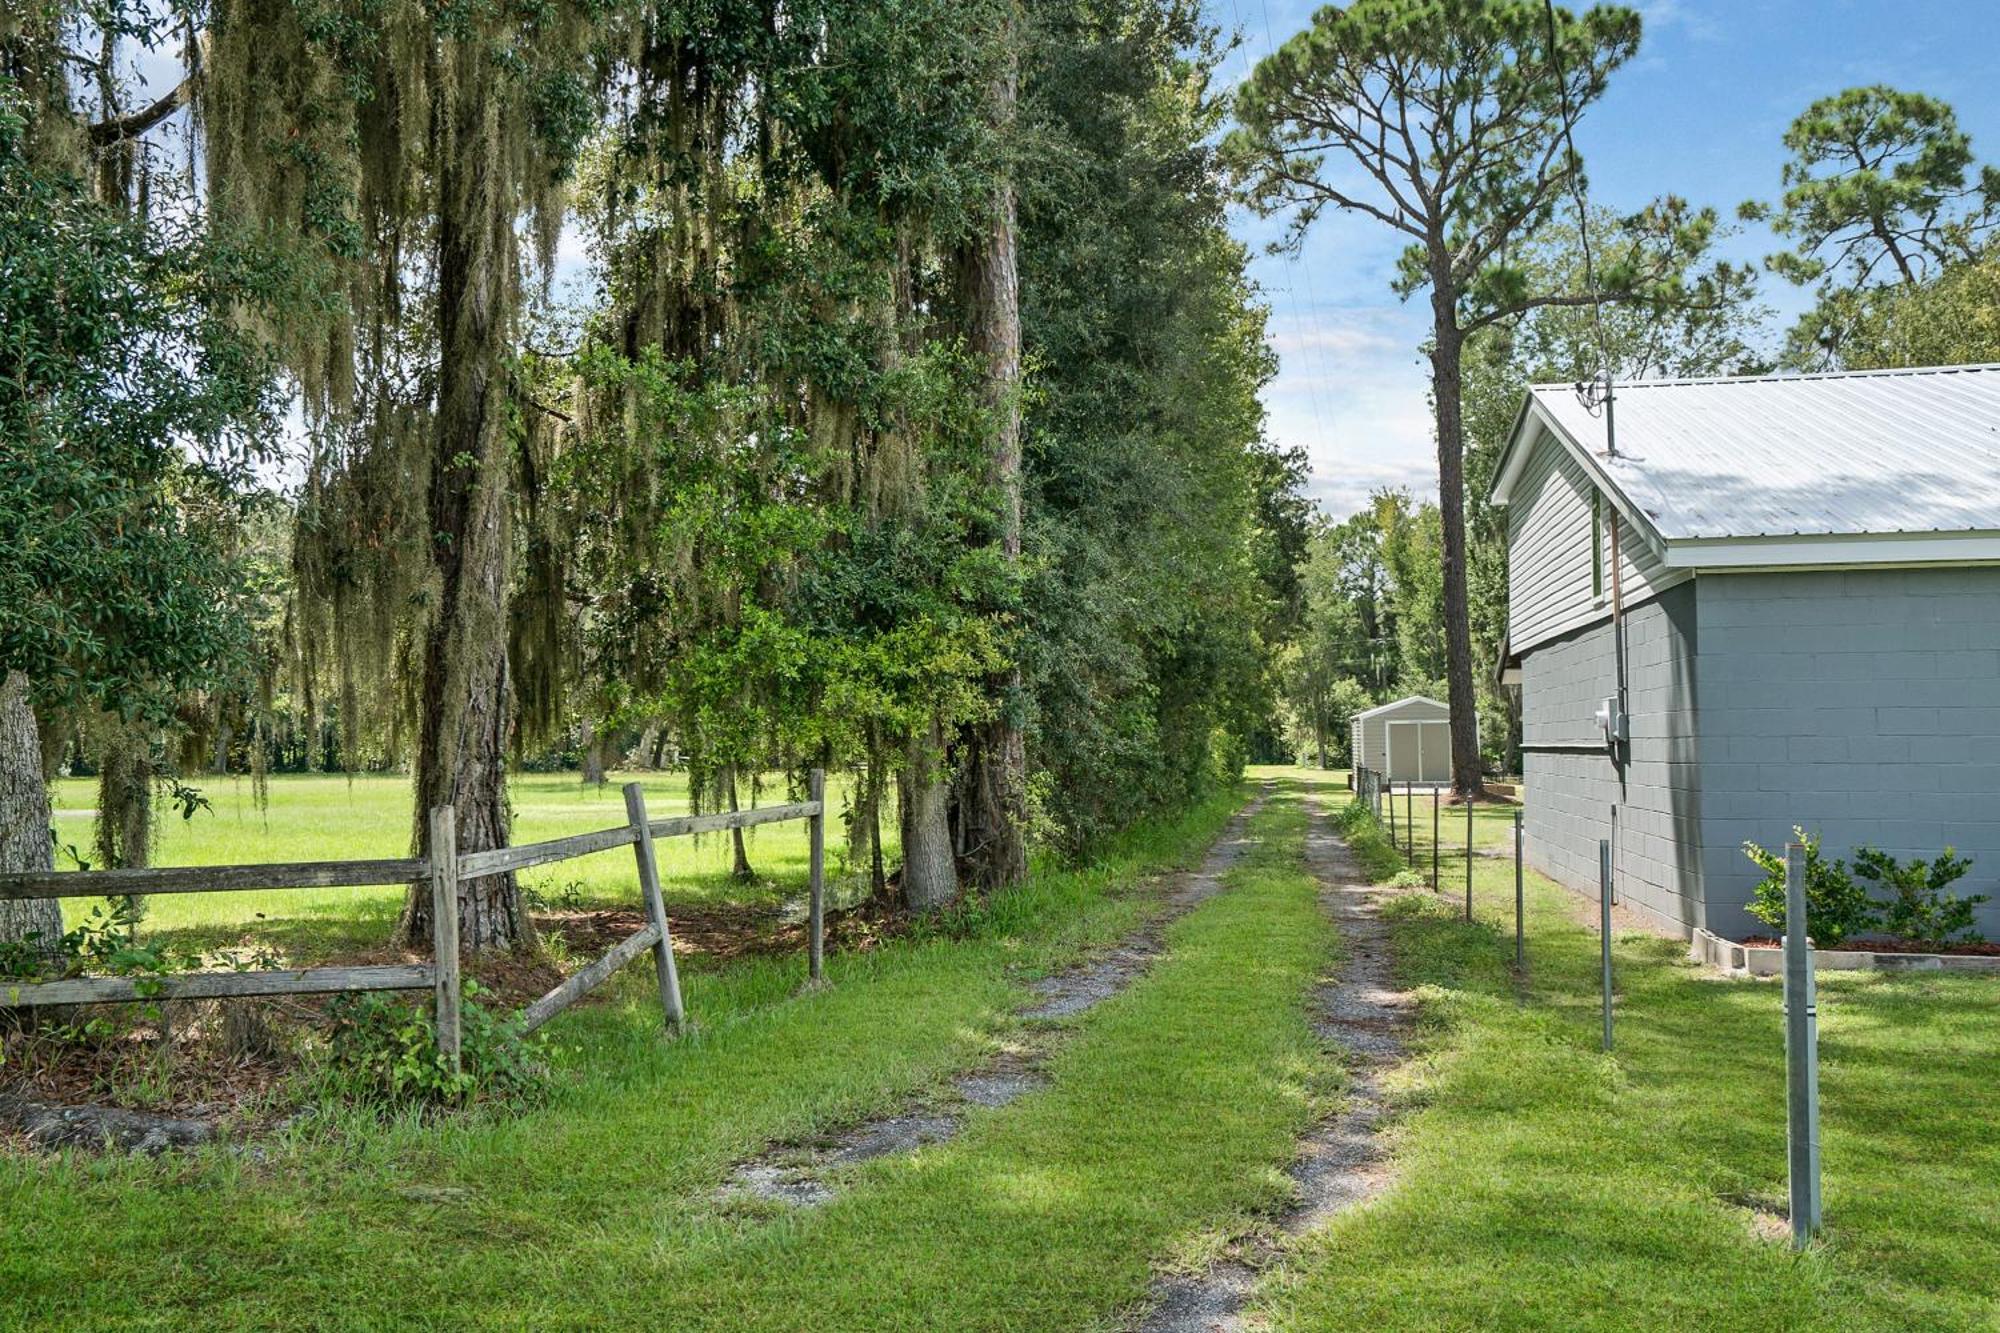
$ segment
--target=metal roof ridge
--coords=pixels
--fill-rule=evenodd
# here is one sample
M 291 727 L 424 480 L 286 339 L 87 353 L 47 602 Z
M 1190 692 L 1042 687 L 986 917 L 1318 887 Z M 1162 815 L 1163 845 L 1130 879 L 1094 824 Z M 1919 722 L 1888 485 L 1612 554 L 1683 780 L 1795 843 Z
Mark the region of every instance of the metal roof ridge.
M 1615 389 L 1619 391 L 1650 388 L 1736 385 L 1766 383 L 1797 383 L 1851 379 L 1937 376 L 1961 373 L 2000 372 L 2000 362 L 1983 362 L 1932 366 L 1812 372 L 1779 372 L 1757 375 L 1657 378 L 1644 378 L 1615 381 Z M 1531 393 L 1574 393 L 1577 385 L 1567 382 L 1550 382 L 1529 385 Z

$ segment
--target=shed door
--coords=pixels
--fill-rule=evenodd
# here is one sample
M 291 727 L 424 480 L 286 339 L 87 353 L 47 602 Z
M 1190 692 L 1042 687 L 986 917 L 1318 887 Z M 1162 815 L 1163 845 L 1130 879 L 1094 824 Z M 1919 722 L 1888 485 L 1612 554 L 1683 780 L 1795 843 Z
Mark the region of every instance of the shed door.
M 1413 728 L 1418 738 L 1419 765 L 1421 772 L 1419 781 L 1446 783 L 1451 779 L 1450 726 L 1448 721 L 1425 721 Z
M 1414 723 L 1392 720 L 1385 724 L 1387 758 L 1386 767 L 1390 780 L 1397 782 L 1421 781 L 1421 743 L 1419 727 Z

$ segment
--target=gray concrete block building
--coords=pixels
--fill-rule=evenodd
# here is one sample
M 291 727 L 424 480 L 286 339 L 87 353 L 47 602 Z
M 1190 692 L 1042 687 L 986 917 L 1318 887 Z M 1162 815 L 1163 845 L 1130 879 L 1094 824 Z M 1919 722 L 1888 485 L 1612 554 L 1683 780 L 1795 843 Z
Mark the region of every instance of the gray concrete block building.
M 1608 411 L 1560 385 L 1530 391 L 1497 470 L 1492 499 L 1506 508 L 1510 548 L 1509 635 L 1501 670 L 1521 690 L 1528 859 L 1555 880 L 1595 895 L 1599 838 L 1612 840 L 1620 901 L 1666 930 L 1741 936 L 1763 929 L 1743 909 L 1760 874 L 1741 850 L 1745 840 L 1781 847 L 1795 824 L 1820 834 L 1831 855 L 1868 843 L 1900 856 L 1931 856 L 1951 844 L 1975 863 L 1958 891 L 2000 895 L 2000 366 L 1619 384 Z M 1980 909 L 1983 933 L 2000 938 L 2000 901 Z

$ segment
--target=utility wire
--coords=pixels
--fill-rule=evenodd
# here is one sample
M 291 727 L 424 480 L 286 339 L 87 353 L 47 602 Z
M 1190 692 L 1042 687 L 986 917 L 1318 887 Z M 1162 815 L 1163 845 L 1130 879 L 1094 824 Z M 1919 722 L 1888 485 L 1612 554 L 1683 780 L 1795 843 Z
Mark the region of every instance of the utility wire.
M 1313 346 L 1306 315 L 1295 286 L 1300 270 L 1298 260 L 1288 249 L 1278 251 L 1285 266 L 1288 281 L 1281 289 L 1289 306 L 1290 324 L 1298 345 L 1298 356 L 1295 366 L 1304 376 L 1307 402 L 1313 418 L 1315 438 L 1325 442 L 1328 417 L 1321 394 L 1320 379 L 1325 370 L 1324 351 Z M 1238 0 L 1230 0 L 1235 35 L 1240 39 L 1247 67 L 1245 79 L 1257 63 L 1248 35 L 1248 27 Z M 1265 18 L 1267 55 L 1272 51 L 1268 13 Z M 1320 365 L 1316 368 L 1313 363 L 1316 349 L 1319 354 Z M 1307 283 L 1309 291 L 1311 286 L 1308 274 Z
M 1573 141 L 1574 110 L 1570 104 L 1553 0 L 1544 0 L 1549 58 L 1556 77 L 1563 135 L 1568 160 L 1569 184 L 1576 211 L 1586 290 L 1595 297 L 1597 288 L 1593 250 L 1590 237 L 1590 221 L 1578 156 Z M 1598 357 L 1597 375 L 1588 381 L 1580 381 L 1574 386 L 1579 401 L 1595 417 L 1601 408 L 1607 415 L 1607 454 L 1616 457 L 1616 444 L 1611 425 L 1614 395 L 1613 367 L 1602 317 L 1602 301 L 1592 300 L 1590 307 Z

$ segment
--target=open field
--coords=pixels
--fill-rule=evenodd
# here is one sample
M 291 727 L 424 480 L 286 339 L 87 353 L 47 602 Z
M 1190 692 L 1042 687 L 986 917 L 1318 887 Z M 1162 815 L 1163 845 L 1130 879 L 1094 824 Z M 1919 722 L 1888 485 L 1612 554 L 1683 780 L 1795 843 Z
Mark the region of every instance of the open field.
M 408 777 L 393 775 L 283 775 L 270 778 L 268 808 L 257 808 L 248 778 L 207 779 L 196 784 L 213 805 L 184 822 L 176 811 L 158 811 L 156 864 L 164 866 L 407 856 L 410 852 L 411 797 Z M 283 937 L 294 950 L 314 951 L 380 942 L 391 929 L 404 897 L 400 887 L 375 887 L 156 896 L 149 900 L 146 930 L 220 939 L 249 927 Z M 756 881 L 733 881 L 728 835 L 661 839 L 656 848 L 669 902 L 771 904 L 803 893 L 807 871 L 807 826 L 800 820 L 751 829 L 747 846 Z M 574 774 L 515 774 L 509 785 L 514 807 L 514 842 L 530 842 L 626 823 L 621 785 L 637 775 L 645 782 L 649 813 L 661 817 L 690 811 L 684 774 L 611 774 L 602 787 L 581 784 Z M 639 900 L 632 851 L 620 848 L 523 872 L 523 886 L 546 901 L 588 906 L 635 906 Z M 89 857 L 95 781 L 69 778 L 55 784 L 55 822 L 59 843 Z M 837 821 L 846 789 L 844 779 L 830 774 L 829 877 L 837 882 L 845 873 L 845 839 Z M 772 804 L 789 799 L 781 780 L 773 776 L 755 803 Z M 90 910 L 90 900 L 70 900 L 65 907 L 72 922 Z M 893 810 L 884 818 L 893 856 Z M 752 804 L 746 784 L 740 800 Z M 61 854 L 61 869 L 74 864 Z
M 1266 1308 L 1280 1328 L 1668 1328 L 1991 1329 L 2000 1315 L 1992 1274 L 2000 1264 L 2000 1128 L 1992 1114 L 1995 1070 L 2000 1070 L 2000 987 L 1987 978 L 1822 973 L 1820 999 L 1826 1238 L 1804 1257 L 1755 1236 L 1753 1207 L 1782 1218 L 1785 1206 L 1785 1101 L 1780 991 L 1776 983 L 1720 980 L 1684 960 L 1684 946 L 1634 931 L 1616 938 L 1616 1054 L 1600 1054 L 1595 905 L 1530 872 L 1526 982 L 1512 976 L 1512 859 L 1474 858 L 1475 925 L 1456 920 L 1464 883 L 1462 808 L 1443 811 L 1442 902 L 1417 893 L 1401 901 L 1396 936 L 1405 980 L 1421 989 L 1424 1041 L 1401 1091 L 1407 1114 L 1396 1134 L 1402 1183 L 1376 1205 L 1343 1219 L 1310 1244 L 1266 1291 Z M 1511 810 L 1477 809 L 1476 845 L 1511 848 Z M 1378 831 L 1362 820 L 1356 842 L 1383 879 L 1399 865 Z M 1419 797 L 1415 862 L 1429 874 L 1430 819 Z

